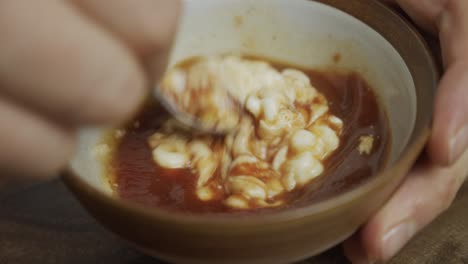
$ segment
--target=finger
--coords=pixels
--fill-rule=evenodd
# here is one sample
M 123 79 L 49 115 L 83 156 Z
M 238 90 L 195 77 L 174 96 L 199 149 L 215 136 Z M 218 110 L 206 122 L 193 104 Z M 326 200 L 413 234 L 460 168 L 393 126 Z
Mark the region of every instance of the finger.
M 2 146 L 2 151 L 0 151 L 0 168 L 2 172 L 2 177 L 11 177 L 19 175 L 23 175 L 41 177 L 47 177 L 56 176 L 56 173 L 66 165 L 73 152 L 74 138 L 72 133 L 45 121 L 24 109 L 5 100 L 0 97 L 0 146 Z
M 458 0 L 447 1 L 438 21 L 439 32 L 444 60 L 447 67 L 460 61 L 466 61 L 468 58 L 468 50 L 466 49 L 468 41 L 468 1 Z
M 93 0 L 75 0 L 73 3 L 82 8 L 85 12 L 93 17 L 108 28 L 112 32 L 141 54 L 151 54 L 155 52 L 162 53 L 167 53 L 173 40 L 181 7 L 180 0 L 141 0 L 137 1 L 119 0 L 113 0 L 111 5 L 107 1 Z
M 449 165 L 456 161 L 467 147 L 468 143 L 468 60 L 466 64 L 462 63 L 453 65 L 445 74 L 439 86 L 436 102 L 434 118 L 433 130 L 431 138 L 429 142 L 428 149 L 432 160 L 442 165 Z
M 383 0 L 383 2 L 388 3 L 398 3 L 401 8 L 420 26 L 426 30 L 430 32 L 437 33 L 438 23 L 439 17 L 444 9 L 446 4 L 448 0 Z
M 444 165 L 449 165 L 456 161 L 468 146 L 468 55 L 468 1 L 463 1 L 457 0 L 448 2 L 441 18 L 440 25 L 440 34 L 442 49 L 446 66 L 446 72 L 439 86 L 436 102 L 434 120 L 433 133 L 429 145 L 429 152 L 434 161 Z
M 358 264 L 358 260 L 366 259 L 371 263 L 374 261 L 387 261 L 393 256 L 419 231 L 432 221 L 445 210 L 449 207 L 462 184 L 468 174 L 468 151 L 466 151 L 459 161 L 449 168 L 438 167 L 434 165 L 430 165 L 422 166 L 414 170 L 405 181 L 401 187 L 381 210 L 374 216 L 370 220 L 363 228 L 359 235 L 360 239 L 357 241 L 364 250 L 360 252 L 366 252 L 365 256 L 347 255 Z M 356 241 L 349 241 L 345 243 L 346 252 L 350 251 L 352 247 L 356 248 Z
M 137 1 L 119 0 L 114 0 L 110 6 L 107 1 L 93 0 L 77 0 L 73 2 L 80 7 L 88 14 L 95 18 L 109 30 L 126 43 L 139 54 L 143 64 L 146 65 L 147 71 L 151 82 L 157 82 L 166 69 L 166 66 L 173 40 L 178 24 L 178 19 L 181 8 L 181 4 L 179 0 L 141 0 Z
M 143 72 L 136 59 L 132 56 L 131 52 L 111 35 L 86 19 L 65 1 L 54 0 L 28 1 L 5 0 L 0 2 L 0 36 L 2 36 L 2 45 L 0 51 L 0 69 L 1 93 L 15 100 L 63 121 L 71 123 L 87 123 L 116 122 L 128 116 L 143 98 L 145 81 Z

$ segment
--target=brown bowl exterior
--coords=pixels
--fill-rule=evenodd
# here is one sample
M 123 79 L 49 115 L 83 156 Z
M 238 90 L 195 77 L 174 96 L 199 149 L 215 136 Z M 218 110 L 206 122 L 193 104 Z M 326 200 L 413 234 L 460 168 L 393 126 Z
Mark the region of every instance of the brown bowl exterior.
M 72 172 L 65 173 L 63 178 L 65 182 L 82 203 L 99 222 L 146 252 L 162 259 L 177 263 L 290 263 L 317 254 L 349 237 L 373 213 L 390 197 L 422 150 L 430 134 L 430 129 L 434 97 L 438 76 L 437 71 L 430 52 L 421 36 L 406 21 L 379 2 L 371 0 L 321 0 L 319 1 L 345 11 L 372 27 L 391 43 L 404 59 L 414 79 L 417 98 L 417 119 L 410 143 L 399 161 L 393 166 L 352 191 L 326 201 L 303 208 L 293 209 L 281 213 L 232 218 L 228 216 L 197 216 L 166 212 L 161 210 L 144 208 L 107 196 L 90 186 Z

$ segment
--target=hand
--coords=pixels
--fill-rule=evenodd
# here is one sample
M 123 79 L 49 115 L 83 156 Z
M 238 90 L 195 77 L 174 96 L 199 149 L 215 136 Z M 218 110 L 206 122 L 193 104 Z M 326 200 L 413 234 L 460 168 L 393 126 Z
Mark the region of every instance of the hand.
M 181 4 L 175 0 L 114 0 L 110 1 L 94 0 L 71 0 L 67 1 L 53 0 L 32 1 L 4 0 L 0 3 L 0 35 L 2 39 L 0 47 L 0 166 L 3 175 L 34 175 L 40 177 L 51 176 L 66 165 L 73 152 L 74 144 L 74 131 L 83 126 L 94 125 L 115 124 L 128 118 L 137 108 L 148 91 L 149 77 L 156 78 L 162 73 L 177 24 Z M 147 65 L 154 61 L 151 71 Z
M 416 233 L 422 229 L 449 207 L 468 174 L 468 21 L 468 1 L 462 0 L 395 0 L 420 26 L 439 35 L 444 60 L 445 72 L 439 86 L 436 102 L 432 136 L 427 147 L 428 158 L 417 163 L 400 187 L 389 201 L 369 221 L 354 237 L 344 243 L 345 253 L 353 263 L 373 263 L 379 261 L 387 261 L 397 253 Z

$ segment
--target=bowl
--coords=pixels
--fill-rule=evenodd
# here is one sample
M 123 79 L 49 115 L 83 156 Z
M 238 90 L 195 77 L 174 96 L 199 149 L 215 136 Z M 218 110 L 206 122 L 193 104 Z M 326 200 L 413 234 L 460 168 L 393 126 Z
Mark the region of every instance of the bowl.
M 146 253 L 164 260 L 177 263 L 289 263 L 315 255 L 341 242 L 354 233 L 390 196 L 400 183 L 422 150 L 430 134 L 434 97 L 438 76 L 431 54 L 422 38 L 412 26 L 386 6 L 376 1 L 368 0 L 323 0 L 319 1 L 297 0 L 187 0 L 179 31 L 170 60 L 171 65 L 188 57 L 233 52 L 253 54 L 310 68 L 342 70 L 359 72 L 372 86 L 389 118 L 391 140 L 387 165 L 378 175 L 374 175 L 367 181 L 341 194 L 322 201 L 273 213 L 246 216 L 230 215 L 191 215 L 154 208 L 147 208 L 118 199 L 113 193 L 105 174 L 105 166 L 97 153 L 96 146 L 108 129 L 88 129 L 80 132 L 78 150 L 63 178 L 66 184 L 95 218 L 105 226 Z

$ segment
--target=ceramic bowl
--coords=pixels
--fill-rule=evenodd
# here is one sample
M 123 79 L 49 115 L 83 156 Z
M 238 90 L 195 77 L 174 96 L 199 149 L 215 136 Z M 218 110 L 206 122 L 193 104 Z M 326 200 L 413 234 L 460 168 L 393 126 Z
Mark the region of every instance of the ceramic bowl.
M 146 208 L 120 200 L 113 194 L 105 175 L 103 163 L 95 154 L 94 148 L 107 129 L 91 129 L 81 132 L 79 138 L 79 148 L 64 177 L 65 182 L 82 203 L 98 221 L 145 252 L 161 259 L 176 263 L 288 263 L 306 258 L 319 253 L 341 242 L 355 232 L 390 196 L 399 184 L 423 148 L 429 136 L 435 90 L 438 76 L 430 53 L 420 35 L 405 20 L 377 1 L 369 0 L 323 0 L 319 1 L 297 0 L 187 0 L 170 62 L 172 64 L 191 56 L 235 52 L 259 55 L 310 68 L 358 71 L 373 87 L 389 117 L 391 136 L 389 163 L 378 175 L 373 175 L 370 180 L 346 192 L 323 201 L 275 213 L 248 216 L 204 215 L 188 215 L 151 208 Z M 340 54 L 341 59 L 337 62 L 335 54 Z

